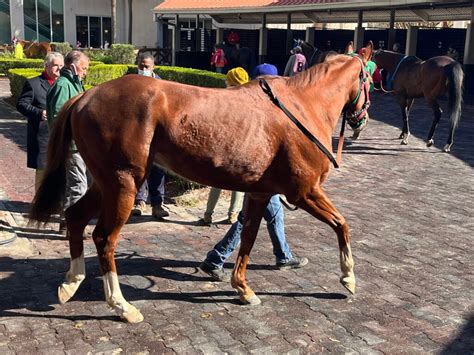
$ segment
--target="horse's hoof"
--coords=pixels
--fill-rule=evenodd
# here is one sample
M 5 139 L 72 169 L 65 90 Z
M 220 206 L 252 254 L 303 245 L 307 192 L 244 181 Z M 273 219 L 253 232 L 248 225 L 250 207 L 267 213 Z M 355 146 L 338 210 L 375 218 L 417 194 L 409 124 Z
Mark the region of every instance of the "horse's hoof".
M 242 295 L 239 297 L 240 301 L 243 305 L 247 305 L 254 306 L 261 304 L 261 300 L 254 294 L 250 295 L 252 296 L 248 296 Z
M 401 141 L 401 145 L 408 145 L 408 139 L 404 139 Z
M 71 299 L 74 294 L 73 289 L 72 291 L 70 287 L 67 287 L 71 285 L 65 284 L 63 284 L 58 287 L 58 299 L 60 304 L 64 304 L 70 299 Z
M 399 139 L 405 139 L 406 138 L 406 134 L 405 133 L 401 133 L 399 137 Z
M 352 294 L 355 294 L 355 281 L 353 277 L 341 277 L 340 280 L 341 284 Z
M 357 140 L 359 138 L 360 134 L 360 132 L 356 133 L 355 131 L 353 135 L 351 138 L 353 140 Z
M 443 149 L 444 152 L 450 152 L 450 150 L 451 144 L 446 144 Z
M 130 307 L 127 311 L 122 313 L 121 318 L 132 324 L 141 322 L 145 319 L 144 318 L 140 311 L 136 308 L 134 306 L 130 306 Z
M 426 147 L 430 147 L 433 146 L 434 142 L 434 141 L 435 140 L 432 139 L 428 140 L 426 144 L 428 146 Z

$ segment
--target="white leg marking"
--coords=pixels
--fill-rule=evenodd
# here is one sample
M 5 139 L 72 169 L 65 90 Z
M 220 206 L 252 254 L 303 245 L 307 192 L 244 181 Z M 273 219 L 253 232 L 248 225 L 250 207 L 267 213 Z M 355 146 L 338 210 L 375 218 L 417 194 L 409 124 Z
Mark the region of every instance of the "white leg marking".
M 341 283 L 352 293 L 356 292 L 355 291 L 355 276 L 353 271 L 354 265 L 350 245 L 344 247 L 340 254 L 340 264 L 342 273 L 342 277 L 340 279 Z
M 65 281 L 59 286 L 58 291 L 58 295 L 59 301 L 62 305 L 69 300 L 75 293 L 84 279 L 86 274 L 85 269 L 84 255 L 83 253 L 77 258 L 71 259 L 70 264 L 70 268 L 65 277 Z
M 142 321 L 143 317 L 139 310 L 125 300 L 122 294 L 119 283 L 117 274 L 114 272 L 108 272 L 103 276 L 105 296 L 106 296 L 106 301 L 117 313 L 120 317 L 125 319 L 131 323 L 137 323 Z

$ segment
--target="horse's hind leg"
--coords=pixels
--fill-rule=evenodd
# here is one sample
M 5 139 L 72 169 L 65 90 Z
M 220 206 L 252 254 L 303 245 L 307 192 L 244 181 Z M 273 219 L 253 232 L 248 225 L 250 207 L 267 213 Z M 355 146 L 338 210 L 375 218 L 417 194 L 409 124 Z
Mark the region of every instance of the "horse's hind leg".
M 409 114 L 414 101 L 414 98 L 408 99 L 404 97 L 399 100 L 401 111 L 403 121 L 403 125 L 402 132 L 399 138 L 400 139 L 402 139 L 401 144 L 403 145 L 407 145 L 408 143 L 408 138 L 410 134 L 409 125 Z
M 435 130 L 440 120 L 441 115 L 442 111 L 437 101 L 435 100 L 429 100 L 428 103 L 431 107 L 433 111 L 434 118 L 427 138 L 427 147 L 431 147 L 434 143 L 433 137 L 434 135 Z
M 337 235 L 340 252 L 340 265 L 342 273 L 340 281 L 345 288 L 349 290 L 352 294 L 355 293 L 355 285 L 354 264 L 351 251 L 350 242 L 349 228 L 344 218 L 331 202 L 323 191 L 320 186 L 315 186 L 311 192 L 307 194 L 304 198 L 297 201 L 296 205 L 305 210 L 313 216 L 326 223 L 333 228 Z
M 66 275 L 65 280 L 58 288 L 58 298 L 60 303 L 63 304 L 69 300 L 75 293 L 85 278 L 85 266 L 83 248 L 83 236 L 84 230 L 88 223 L 98 212 L 101 200 L 100 192 L 96 186 L 92 185 L 85 195 L 74 204 L 66 210 L 65 215 L 67 221 L 67 225 L 71 259 L 70 264 L 70 268 Z
M 233 271 L 231 281 L 232 287 L 236 289 L 239 294 L 239 299 L 243 304 L 256 305 L 261 303 L 260 299 L 255 294 L 251 288 L 247 285 L 246 278 L 246 268 L 249 261 L 249 256 L 257 235 L 261 220 L 263 216 L 266 206 L 270 200 L 270 196 L 257 199 L 248 194 L 244 206 L 244 218 L 243 229 L 241 235 L 241 244 L 236 262 Z
M 116 267 L 114 255 L 119 236 L 120 231 L 127 220 L 134 202 L 136 190 L 134 178 L 128 173 L 122 172 L 116 172 L 117 176 L 114 176 L 107 180 L 107 190 L 102 191 L 102 206 L 101 211 L 97 225 L 93 233 L 93 238 L 97 249 L 101 272 L 103 276 L 104 287 L 106 302 L 118 313 L 120 317 L 131 323 L 137 323 L 142 321 L 143 317 L 139 310 L 125 300 L 122 294 L 119 283 Z

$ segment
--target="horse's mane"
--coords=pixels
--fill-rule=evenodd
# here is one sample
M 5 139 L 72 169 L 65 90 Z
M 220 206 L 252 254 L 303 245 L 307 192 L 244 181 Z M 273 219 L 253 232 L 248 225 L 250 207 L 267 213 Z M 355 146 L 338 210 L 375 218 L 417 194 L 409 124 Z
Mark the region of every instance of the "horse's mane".
M 292 77 L 287 80 L 287 86 L 294 86 L 299 87 L 310 86 L 315 85 L 320 78 L 327 74 L 332 67 L 338 64 L 342 65 L 346 63 L 352 59 L 351 57 L 344 55 L 337 55 L 330 58 L 324 62 L 313 66 L 298 74 Z

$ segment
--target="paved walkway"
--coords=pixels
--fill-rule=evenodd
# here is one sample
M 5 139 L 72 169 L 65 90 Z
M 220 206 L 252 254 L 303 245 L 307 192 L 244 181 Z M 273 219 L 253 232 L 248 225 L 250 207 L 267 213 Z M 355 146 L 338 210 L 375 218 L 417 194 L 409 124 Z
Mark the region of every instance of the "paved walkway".
M 213 283 L 195 269 L 206 253 L 223 234 L 229 226 L 198 227 L 194 223 L 205 207 L 171 207 L 171 215 L 166 223 L 154 222 L 148 217 L 134 220 L 124 228 L 117 255 L 120 280 L 125 297 L 140 308 L 145 317 L 144 322 L 134 325 L 123 324 L 108 308 L 103 300 L 103 288 L 93 243 L 88 239 L 85 252 L 88 277 L 74 298 L 64 306 L 57 305 L 56 290 L 69 266 L 67 241 L 52 230 L 36 230 L 25 225 L 24 215 L 32 197 L 33 171 L 25 168 L 25 122 L 4 104 L 0 102 L 0 207 L 3 211 L 1 229 L 5 232 L 10 225 L 19 237 L 15 242 L 0 247 L 0 354 L 43 354 L 128 353 L 303 353 L 324 352 L 377 354 L 474 353 L 474 265 L 472 254 L 474 231 L 473 195 L 474 187 L 474 106 L 465 106 L 452 154 L 440 152 L 448 134 L 445 118 L 435 137 L 437 145 L 429 149 L 422 143 L 431 122 L 431 113 L 422 100 L 415 102 L 412 124 L 413 135 L 410 146 L 401 146 L 397 140 L 401 119 L 392 97 L 373 95 L 372 121 L 358 142 L 346 142 L 342 168 L 333 172 L 325 187 L 328 193 L 350 224 L 358 285 L 356 296 L 350 296 L 340 285 L 337 240 L 332 230 L 301 211 L 286 212 L 286 224 L 289 243 L 294 253 L 310 258 L 310 264 L 301 270 L 275 271 L 270 242 L 264 227 L 253 251 L 247 278 L 263 302 L 257 307 L 241 307 L 233 290 L 228 283 Z M 0 94 L 8 95 L 7 83 L 0 79 Z M 225 217 L 225 204 L 221 201 L 220 214 Z

